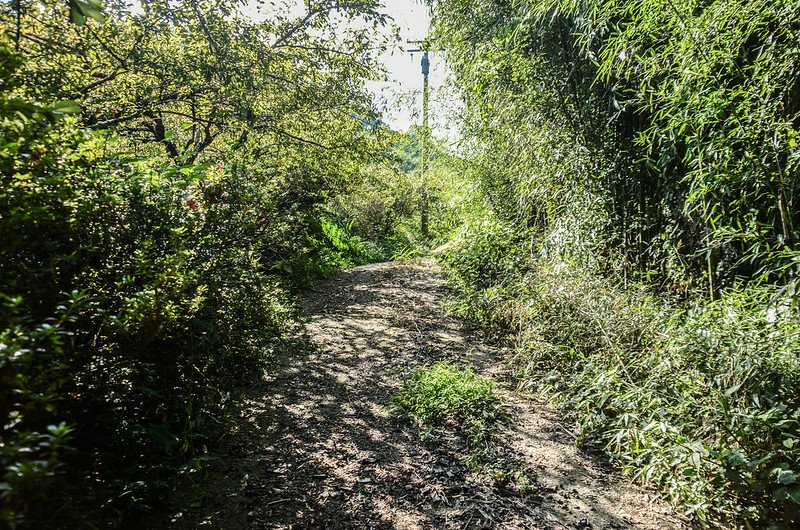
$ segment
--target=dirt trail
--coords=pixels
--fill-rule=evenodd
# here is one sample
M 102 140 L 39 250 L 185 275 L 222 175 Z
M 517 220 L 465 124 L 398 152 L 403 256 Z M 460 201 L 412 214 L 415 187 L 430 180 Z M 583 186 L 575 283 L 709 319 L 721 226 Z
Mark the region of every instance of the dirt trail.
M 255 393 L 229 454 L 216 465 L 233 493 L 217 496 L 205 523 L 218 528 L 382 528 L 413 529 L 467 528 L 538 529 L 638 528 L 645 529 L 676 528 L 678 524 L 665 508 L 575 448 L 572 437 L 547 406 L 513 391 L 513 381 L 502 380 L 508 372 L 503 352 L 471 340 L 456 320 L 443 316 L 439 306 L 447 290 L 433 261 L 412 263 L 384 263 L 353 268 L 319 286 L 307 296 L 308 333 L 317 346 L 310 356 L 299 358 Z M 496 378 L 512 419 L 501 431 L 497 448 L 498 472 L 475 475 L 464 464 L 463 443 L 455 436 L 422 441 L 416 430 L 386 411 L 390 396 L 414 368 L 441 359 L 472 363 L 478 373 Z

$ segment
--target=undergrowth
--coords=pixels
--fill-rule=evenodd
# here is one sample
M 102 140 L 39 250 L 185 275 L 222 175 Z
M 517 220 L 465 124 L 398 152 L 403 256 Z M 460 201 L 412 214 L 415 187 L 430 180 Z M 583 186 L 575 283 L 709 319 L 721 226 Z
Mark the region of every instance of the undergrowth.
M 482 453 L 488 448 L 496 429 L 497 424 L 504 419 L 501 399 L 495 394 L 493 382 L 475 374 L 470 368 L 460 368 L 448 362 L 438 362 L 429 367 L 415 370 L 403 386 L 392 398 L 392 404 L 397 412 L 409 419 L 418 426 L 423 433 L 430 435 L 443 428 L 456 428 L 465 436 L 470 455 L 467 464 L 473 467 L 479 463 Z
M 755 288 L 723 293 L 720 300 L 679 305 L 635 285 L 622 286 L 576 266 L 541 260 L 525 271 L 494 276 L 497 284 L 469 289 L 476 283 L 462 281 L 460 266 L 466 258 L 449 256 L 449 273 L 458 290 L 453 310 L 488 327 L 510 326 L 517 349 L 522 386 L 548 395 L 578 425 L 581 443 L 603 447 L 635 480 L 661 490 L 701 526 L 796 528 L 800 498 L 798 441 L 800 434 L 800 323 L 789 301 L 781 301 L 771 289 Z M 491 291 L 489 303 L 474 303 L 487 298 Z
M 481 326 L 490 338 L 509 336 L 517 343 L 524 385 L 547 392 L 578 424 L 583 442 L 602 446 L 638 479 L 661 489 L 699 525 L 762 528 L 798 528 L 798 473 L 800 320 L 798 316 L 800 244 L 798 199 L 800 98 L 797 76 L 800 48 L 797 2 L 734 0 L 719 2 L 645 0 L 541 1 L 439 0 L 427 2 L 432 11 L 431 38 L 448 56 L 463 103 L 463 174 L 474 182 L 475 198 L 460 216 L 460 232 L 443 256 L 456 294 L 450 308 Z

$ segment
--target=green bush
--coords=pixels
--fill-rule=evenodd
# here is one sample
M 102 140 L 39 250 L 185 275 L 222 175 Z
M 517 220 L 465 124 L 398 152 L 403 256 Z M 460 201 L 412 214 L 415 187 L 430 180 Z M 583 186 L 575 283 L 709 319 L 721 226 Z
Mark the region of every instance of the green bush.
M 504 301 L 512 298 L 512 292 L 521 276 L 527 269 L 527 261 L 530 255 L 529 246 L 512 224 L 499 221 L 493 218 L 485 219 L 479 217 L 467 223 L 452 242 L 439 256 L 448 275 L 448 280 L 458 295 L 448 300 L 448 309 L 488 331 L 505 329 L 510 323 L 511 315 L 504 306 Z
M 302 284 L 302 266 L 320 265 L 322 252 L 365 255 L 367 245 L 320 226 L 315 207 L 343 186 L 348 174 L 328 174 L 332 188 L 315 183 L 320 161 L 296 149 L 280 161 L 281 173 L 254 154 L 258 144 L 220 150 L 199 161 L 174 160 L 123 135 L 83 127 L 77 116 L 78 104 L 36 105 L 13 97 L 21 79 L 15 68 L 30 61 L 0 45 L 0 187 L 0 468 L 0 524 L 36 528 L 52 525 L 56 516 L 63 527 L 117 524 L 163 506 L 181 465 L 209 450 L 231 422 L 233 395 L 241 385 L 260 377 L 278 356 L 285 354 L 296 327 L 292 291 Z
M 793 527 L 800 511 L 800 485 L 795 473 L 800 472 L 800 391 L 800 323 L 788 297 L 776 297 L 773 289 L 755 289 L 726 292 L 718 301 L 697 303 L 684 307 L 667 303 L 638 286 L 623 287 L 572 265 L 540 262 L 511 289 L 502 289 L 492 307 L 510 315 L 523 387 L 548 394 L 567 416 L 577 421 L 581 442 L 606 449 L 638 481 L 664 491 L 672 501 L 705 525 L 736 525 L 745 521 L 757 527 L 775 524 L 785 528 Z M 496 321 L 489 317 L 484 323 L 490 325 Z
M 494 393 L 492 381 L 477 376 L 470 368 L 460 368 L 448 362 L 438 362 L 429 367 L 417 369 L 403 385 L 400 391 L 393 395 L 391 401 L 396 410 L 416 423 L 423 429 L 431 430 L 443 427 L 456 427 L 466 436 L 469 449 L 475 453 L 480 453 L 490 441 L 498 422 L 504 418 L 501 399 Z
M 355 265 L 359 265 L 380 260 L 384 256 L 374 242 L 366 240 L 352 233 L 352 221 L 343 227 L 333 219 L 324 216 L 320 219 L 322 232 L 326 239 L 324 248 L 330 248 L 336 255 L 331 263 L 339 269 Z
M 63 492 L 65 467 L 64 458 L 70 450 L 72 427 L 62 422 L 56 425 L 58 404 L 63 398 L 52 391 L 53 384 L 68 378 L 65 341 L 72 335 L 69 331 L 70 324 L 74 322 L 76 312 L 85 300 L 79 293 L 73 293 L 68 304 L 59 308 L 57 316 L 39 324 L 34 324 L 24 316 L 22 298 L 0 295 L 0 317 L 7 327 L 0 330 L 0 413 L 5 420 L 3 442 L 0 446 L 0 501 L 0 522 L 12 527 L 22 522 L 31 505 L 66 498 Z
M 0 218 L 0 276 L 5 293 L 0 332 L 2 354 L 0 402 L 4 422 L 2 515 L 5 520 L 36 526 L 53 515 L 41 507 L 76 495 L 75 490 L 85 489 L 86 504 L 64 501 L 63 521 L 74 518 L 103 519 L 120 509 L 152 509 L 168 487 L 167 479 L 181 460 L 193 456 L 223 422 L 231 388 L 263 366 L 279 343 L 290 315 L 282 288 L 259 261 L 265 235 L 259 213 L 242 207 L 253 199 L 247 189 L 233 183 L 234 176 L 212 163 L 171 169 L 154 160 L 130 159 L 115 152 L 115 140 L 76 129 L 69 120 L 50 124 L 15 115 L 0 125 L 0 166 L 4 168 L 0 199 L 5 215 Z M 89 516 L 80 510 L 100 511 L 103 504 L 107 513 Z

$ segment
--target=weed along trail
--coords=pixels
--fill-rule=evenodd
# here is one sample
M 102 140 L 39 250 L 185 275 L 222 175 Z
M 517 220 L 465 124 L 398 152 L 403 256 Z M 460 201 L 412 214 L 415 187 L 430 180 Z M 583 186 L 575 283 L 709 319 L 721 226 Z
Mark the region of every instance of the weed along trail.
M 470 340 L 458 322 L 443 315 L 440 306 L 447 289 L 433 260 L 408 263 L 385 263 L 356 267 L 320 285 L 307 296 L 308 334 L 316 346 L 263 387 L 268 392 L 252 396 L 238 440 L 220 464 L 233 493 L 221 495 L 208 522 L 226 528 L 396 528 L 400 529 L 481 528 L 581 529 L 596 528 L 674 528 L 678 525 L 666 509 L 575 448 L 573 439 L 545 405 L 515 393 L 500 351 Z M 408 418 L 424 418 L 421 429 Z M 415 372 L 419 368 L 433 366 L 433 371 Z M 486 380 L 497 380 L 493 392 Z M 403 389 L 405 399 L 394 398 Z

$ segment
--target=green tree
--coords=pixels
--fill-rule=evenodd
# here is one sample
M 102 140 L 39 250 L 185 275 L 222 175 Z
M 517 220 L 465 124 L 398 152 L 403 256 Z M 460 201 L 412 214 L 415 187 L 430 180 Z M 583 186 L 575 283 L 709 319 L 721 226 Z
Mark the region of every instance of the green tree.
M 123 3 L 72 3 L 20 1 L 3 7 L 0 77 L 0 350 L 0 414 L 3 418 L 0 491 L 0 516 L 4 523 L 39 528 L 57 519 L 64 526 L 118 523 L 159 507 L 183 464 L 201 465 L 202 446 L 213 447 L 211 433 L 226 426 L 232 391 L 290 348 L 292 317 L 291 291 L 317 273 L 327 243 L 320 237 L 319 204 L 353 188 L 362 176 L 361 166 L 382 150 L 381 132 L 364 125 L 375 112 L 364 86 L 365 77 L 375 75 L 373 26 L 385 23 L 374 2 L 310 2 L 299 19 L 273 14 L 259 23 L 238 15 L 239 5 L 220 2 L 143 2 L 141 11 L 129 12 Z

